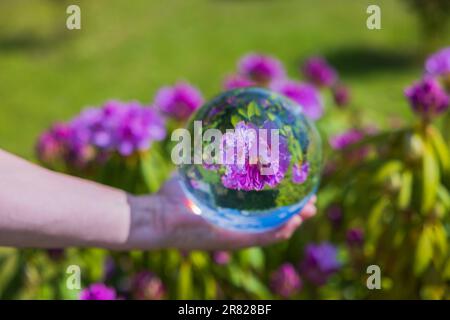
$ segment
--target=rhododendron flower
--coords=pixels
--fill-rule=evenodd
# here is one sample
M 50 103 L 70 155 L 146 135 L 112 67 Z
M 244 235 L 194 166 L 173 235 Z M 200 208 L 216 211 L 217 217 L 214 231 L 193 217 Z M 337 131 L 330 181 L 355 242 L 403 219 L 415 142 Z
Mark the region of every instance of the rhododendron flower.
M 47 165 L 50 165 L 62 157 L 63 153 L 65 149 L 65 145 L 67 141 L 70 134 L 70 127 L 63 123 L 58 123 L 53 125 L 49 130 L 42 133 L 38 139 L 36 146 L 36 151 L 38 159 L 43 163 Z
M 332 148 L 336 150 L 341 150 L 346 148 L 347 147 L 360 141 L 364 138 L 365 134 L 363 131 L 356 129 L 351 129 L 341 134 L 335 135 L 330 138 L 329 142 Z
M 116 292 L 114 288 L 109 287 L 102 283 L 94 283 L 96 284 L 92 284 L 87 288 L 83 289 L 80 294 L 80 300 L 116 300 L 117 298 Z
M 245 76 L 239 75 L 229 75 L 225 80 L 223 84 L 223 86 L 225 90 L 229 90 L 241 88 L 256 86 L 256 83 L 250 79 L 246 78 Z
M 270 280 L 270 286 L 274 293 L 284 298 L 288 298 L 300 290 L 302 286 L 302 282 L 300 277 L 292 264 L 286 263 L 279 267 L 279 269 L 272 273 Z
M 331 275 L 332 275 L 340 269 L 341 265 L 337 258 L 337 248 L 328 242 L 323 242 L 319 244 L 311 244 L 306 246 L 305 251 L 305 255 L 300 267 L 301 272 L 303 276 L 316 285 L 322 285 L 326 283 Z
M 326 212 L 327 214 L 328 219 L 329 219 L 334 227 L 338 227 L 341 223 L 343 218 L 343 211 L 341 206 L 337 204 L 333 204 L 328 207 Z
M 211 255 L 213 256 L 213 260 L 216 264 L 221 265 L 223 265 L 228 264 L 231 259 L 231 256 L 229 252 L 225 251 L 216 251 Z
M 432 55 L 426 60 L 425 67 L 427 73 L 433 76 L 441 76 L 445 75 L 450 74 L 450 46 L 437 52 Z
M 158 108 L 165 114 L 179 120 L 185 120 L 190 117 L 191 114 L 201 106 L 203 102 L 203 98 L 199 90 L 190 84 L 184 82 L 180 82 L 172 86 L 167 86 L 160 89 L 157 93 L 154 100 L 154 105 Z
M 309 172 L 309 163 L 307 162 L 302 163 L 304 164 L 298 165 L 300 164 L 295 164 L 292 169 L 292 181 L 297 184 L 301 184 L 305 182 L 307 179 Z
M 374 128 L 368 128 L 364 130 L 355 129 L 351 129 L 341 134 L 335 135 L 329 138 L 329 142 L 332 148 L 335 150 L 345 150 L 345 153 L 344 154 L 346 159 L 350 161 L 361 161 L 369 154 L 370 150 L 370 146 L 364 146 L 356 147 L 350 150 L 346 150 L 346 148 L 363 140 L 367 135 L 375 134 Z
M 76 117 L 66 124 L 57 124 L 39 138 L 37 145 L 38 158 L 44 163 L 53 162 L 59 159 L 63 160 L 71 166 L 79 168 L 95 159 L 100 160 L 106 153 L 116 151 L 122 155 L 127 156 L 134 152 L 148 149 L 154 141 L 162 140 L 166 134 L 164 119 L 152 108 L 143 106 L 136 102 L 127 103 L 116 101 L 109 101 L 100 108 L 87 108 Z
M 333 98 L 336 105 L 342 107 L 348 105 L 348 104 L 350 100 L 350 94 L 349 89 L 345 86 L 341 84 L 339 84 L 334 87 L 333 88 Z
M 362 229 L 360 228 L 352 228 L 348 230 L 346 234 L 346 240 L 348 245 L 351 246 L 360 246 L 363 244 L 364 238 L 364 233 Z
M 271 89 L 293 100 L 301 105 L 304 114 L 311 119 L 316 120 L 320 118 L 323 114 L 323 105 L 322 100 L 320 94 L 316 88 L 311 85 L 290 80 L 281 80 L 279 81 L 274 81 L 270 86 Z
M 241 75 L 258 83 L 259 84 L 266 84 L 276 79 L 283 78 L 285 75 L 285 71 L 283 66 L 281 62 L 277 59 L 273 57 L 267 55 L 255 54 L 249 54 L 240 59 L 238 66 L 238 70 Z
M 271 153 L 276 151 L 271 144 L 270 134 L 267 135 L 267 142 L 263 138 L 259 139 L 259 134 L 257 128 L 242 121 L 236 124 L 234 133 L 226 133 L 222 138 L 222 144 L 223 148 L 222 153 L 223 161 L 225 168 L 225 173 L 221 179 L 224 186 L 230 189 L 250 191 L 252 190 L 257 191 L 262 190 L 265 186 L 274 187 L 280 183 L 284 177 L 289 165 L 290 157 L 286 139 L 279 135 L 278 152 L 278 156 L 275 160 L 270 158 Z M 249 157 L 254 155 L 256 146 L 258 151 L 265 150 L 265 152 L 257 152 L 257 160 Z M 264 168 L 271 167 L 273 174 L 265 174 Z M 232 159 L 235 161 L 228 161 Z
M 428 119 L 444 112 L 449 108 L 449 97 L 437 80 L 427 77 L 409 87 L 405 90 L 405 94 L 409 101 L 413 110 L 417 113 Z
M 302 68 L 303 73 L 306 78 L 311 82 L 316 85 L 322 87 L 330 87 L 335 84 L 338 78 L 337 74 L 334 68 L 328 64 L 326 60 L 320 57 L 310 57 L 304 64 Z
M 154 109 L 148 108 L 142 108 L 138 103 L 133 103 L 128 106 L 128 110 L 123 116 L 117 128 L 116 135 L 117 150 L 123 155 L 129 155 L 135 151 L 140 150 L 140 151 L 148 149 L 154 140 L 161 140 L 165 137 L 166 133 L 163 120 L 158 115 Z
M 166 293 L 166 290 L 164 285 L 160 278 L 151 272 L 147 271 L 144 271 L 137 274 L 133 277 L 132 284 L 132 291 L 135 298 L 141 300 L 159 300 L 163 299 Z

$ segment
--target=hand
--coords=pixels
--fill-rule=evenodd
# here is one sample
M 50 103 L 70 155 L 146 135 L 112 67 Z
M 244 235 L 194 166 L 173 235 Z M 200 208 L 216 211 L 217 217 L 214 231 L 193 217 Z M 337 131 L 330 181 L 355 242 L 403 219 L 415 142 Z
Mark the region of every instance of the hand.
M 129 248 L 149 249 L 170 247 L 188 250 L 229 250 L 255 246 L 262 246 L 290 238 L 293 233 L 300 225 L 302 221 L 315 215 L 316 211 L 315 203 L 317 197 L 313 197 L 300 213 L 291 218 L 287 223 L 277 229 L 261 233 L 243 233 L 226 230 L 212 225 L 200 216 L 193 214 L 187 205 L 188 202 L 179 184 L 178 177 L 174 177 L 165 184 L 158 193 L 150 196 L 130 197 L 129 201 L 132 209 L 132 218 L 130 234 L 130 238 L 128 242 Z

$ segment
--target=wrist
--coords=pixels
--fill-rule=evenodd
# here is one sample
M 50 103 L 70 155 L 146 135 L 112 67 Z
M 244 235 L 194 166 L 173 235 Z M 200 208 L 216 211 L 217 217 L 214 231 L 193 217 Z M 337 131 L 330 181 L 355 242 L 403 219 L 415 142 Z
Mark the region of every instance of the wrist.
M 162 201 L 158 200 L 158 194 L 147 196 L 140 196 L 128 195 L 127 197 L 130 208 L 130 224 L 129 235 L 127 240 L 122 249 L 132 250 L 130 249 L 157 249 L 164 248 L 166 243 L 166 229 L 163 217 Z

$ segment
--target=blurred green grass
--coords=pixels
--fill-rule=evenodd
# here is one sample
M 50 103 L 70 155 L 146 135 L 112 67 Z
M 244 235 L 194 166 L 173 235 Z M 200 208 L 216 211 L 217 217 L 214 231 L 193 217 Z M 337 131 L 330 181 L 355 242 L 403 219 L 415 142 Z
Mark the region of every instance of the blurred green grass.
M 421 40 L 416 19 L 401 1 L 386 0 L 382 1 L 326 0 L 307 1 L 283 0 L 177 0 L 160 1 L 132 0 L 60 1 L 54 0 L 8 0 L 0 3 L 0 147 L 28 158 L 32 158 L 34 141 L 38 134 L 54 121 L 68 119 L 85 106 L 97 105 L 110 98 L 137 99 L 146 103 L 150 102 L 157 88 L 183 78 L 196 85 L 209 97 L 218 93 L 224 74 L 234 71 L 236 60 L 247 51 L 259 51 L 275 55 L 284 61 L 292 78 L 298 76 L 298 63 L 311 54 L 323 54 L 336 65 L 343 78 L 352 88 L 356 107 L 365 109 L 369 116 L 386 122 L 390 116 L 409 116 L 408 108 L 403 98 L 403 88 L 421 73 L 422 62 L 417 58 Z M 78 3 L 81 8 L 82 30 L 70 31 L 65 29 L 66 5 Z M 379 4 L 382 11 L 382 30 L 371 31 L 366 28 L 366 9 L 369 4 Z

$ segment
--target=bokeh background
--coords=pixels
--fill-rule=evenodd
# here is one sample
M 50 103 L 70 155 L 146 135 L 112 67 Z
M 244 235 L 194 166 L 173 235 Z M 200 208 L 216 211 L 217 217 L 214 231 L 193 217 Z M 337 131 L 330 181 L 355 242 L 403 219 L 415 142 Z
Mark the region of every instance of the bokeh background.
M 131 1 L 111 0 L 80 1 L 48 0 L 2 0 L 0 4 L 0 147 L 35 162 L 35 140 L 42 131 L 56 121 L 68 120 L 87 106 L 97 106 L 112 98 L 150 103 L 157 89 L 180 80 L 188 81 L 198 87 L 207 99 L 221 91 L 223 76 L 236 69 L 236 61 L 247 52 L 259 52 L 276 56 L 283 62 L 292 78 L 298 76 L 300 63 L 310 56 L 317 55 L 325 57 L 339 72 L 341 78 L 352 90 L 352 112 L 361 114 L 366 123 L 373 123 L 381 129 L 410 123 L 414 118 L 403 92 L 405 87 L 422 75 L 425 55 L 450 43 L 450 26 L 433 28 L 419 16 L 424 13 L 414 9 L 413 1 L 295 0 L 135 0 Z M 272 255 L 257 249 L 238 253 L 230 269 L 198 274 L 201 268 L 217 268 L 206 253 L 194 253 L 191 257 L 173 252 L 155 253 L 153 259 L 168 261 L 165 265 L 151 259 L 152 253 L 134 253 L 134 259 L 150 259 L 153 271 L 174 284 L 167 284 L 165 297 L 178 298 L 261 298 L 274 297 L 267 288 L 271 272 L 278 267 L 267 262 L 269 257 L 281 257 L 277 261 L 298 259 L 294 251 L 303 248 L 304 243 L 285 251 L 285 247 L 270 248 Z M 68 250 L 64 259 L 54 262 L 51 257 L 36 254 L 33 250 L 18 251 L 0 248 L 0 298 L 75 298 L 77 293 L 65 292 L 63 277 L 66 265 L 78 263 L 90 271 L 85 283 L 101 281 L 106 253 L 100 250 Z M 364 281 L 353 275 L 320 290 L 306 289 L 294 297 L 315 298 L 366 298 L 360 291 Z M 317 125 L 332 134 L 342 131 L 347 125 L 338 111 L 332 110 Z M 68 4 L 78 4 L 81 8 L 82 29 L 69 31 L 65 28 Z M 372 3 L 381 7 L 381 30 L 368 30 L 366 26 L 367 8 Z M 305 237 L 329 240 L 328 232 L 305 224 Z M 403 295 L 400 289 L 393 297 L 423 298 L 416 287 Z M 196 293 L 190 289 L 198 281 L 205 282 L 205 288 Z M 448 12 L 441 12 L 430 21 L 446 20 Z M 424 298 L 445 297 L 441 284 L 436 295 L 431 294 Z M 216 279 L 233 277 L 229 288 Z M 307 241 L 297 233 L 296 242 Z M 360 284 L 348 286 L 346 281 Z M 250 283 L 241 283 L 247 276 Z M 325 216 L 323 205 L 320 215 Z M 389 278 L 386 285 L 393 286 Z
M 354 99 L 370 114 L 384 120 L 392 116 L 409 117 L 407 102 L 403 98 L 403 88 L 421 73 L 424 41 L 417 16 L 404 1 L 345 1 L 247 0 L 133 1 L 132 5 L 121 0 L 103 1 L 18 0 L 0 2 L 0 98 L 2 102 L 0 117 L 0 142 L 2 147 L 31 159 L 36 136 L 52 122 L 69 118 L 86 106 L 99 104 L 110 98 L 150 102 L 157 87 L 185 78 L 199 87 L 208 98 L 220 91 L 223 75 L 234 70 L 237 59 L 245 53 L 256 51 L 275 55 L 283 61 L 292 75 L 298 73 L 299 61 L 313 54 L 324 55 L 340 72 L 342 77 L 352 88 Z M 82 30 L 68 31 L 65 26 L 67 5 L 80 3 L 82 14 Z M 382 11 L 382 30 L 368 30 L 366 26 L 366 10 L 369 4 L 379 4 Z

